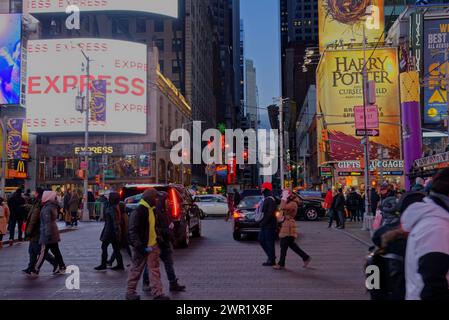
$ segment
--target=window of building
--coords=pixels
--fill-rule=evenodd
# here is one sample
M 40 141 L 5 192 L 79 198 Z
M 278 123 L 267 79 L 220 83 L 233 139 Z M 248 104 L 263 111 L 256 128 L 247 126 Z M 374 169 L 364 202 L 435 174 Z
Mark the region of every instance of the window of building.
M 22 13 L 22 0 L 10 0 L 10 13 Z
M 160 19 L 158 19 L 154 21 L 154 31 L 157 32 L 164 32 L 164 20 Z
M 112 30 L 114 34 L 129 34 L 129 20 L 127 19 L 114 19 L 112 25 Z
M 180 71 L 180 67 L 178 62 L 179 61 L 175 59 L 173 60 L 172 61 L 172 73 L 179 73 Z
M 147 31 L 146 19 L 140 18 L 139 17 L 136 21 L 136 32 L 139 33 L 146 33 Z
M 182 40 L 179 38 L 174 38 L 176 39 L 172 39 L 172 51 L 180 51 L 182 47 Z
M 164 73 L 164 60 L 159 60 L 159 65 L 160 71 L 163 75 Z
M 156 39 L 155 41 L 155 45 L 159 50 L 161 52 L 165 51 L 164 50 L 164 39 Z

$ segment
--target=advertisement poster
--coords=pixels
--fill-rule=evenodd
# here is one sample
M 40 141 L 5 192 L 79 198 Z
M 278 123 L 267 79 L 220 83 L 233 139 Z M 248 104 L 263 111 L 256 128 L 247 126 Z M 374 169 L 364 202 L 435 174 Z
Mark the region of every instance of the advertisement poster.
M 158 14 L 178 18 L 178 0 L 125 0 L 94 0 L 84 1 L 62 0 L 25 0 L 25 10 L 32 14 L 49 13 L 65 13 L 66 9 L 69 5 L 77 5 L 81 12 L 110 11 L 133 11 Z
M 363 50 L 347 50 L 345 51 L 326 51 L 317 71 L 317 82 L 320 87 L 317 104 L 317 112 L 324 115 L 318 122 L 318 131 L 323 130 L 326 123 L 329 133 L 329 140 L 326 157 L 321 153 L 321 163 L 325 161 L 337 161 L 362 159 L 363 151 L 361 144 L 361 138 L 355 136 L 355 126 L 354 107 L 363 103 L 362 84 Z M 400 114 L 398 62 L 396 49 L 377 49 L 367 63 L 368 79 L 376 82 L 376 104 L 379 110 L 379 137 L 371 137 L 371 159 L 376 159 L 379 147 L 383 147 L 387 159 L 400 159 Z M 367 57 L 371 56 L 372 51 L 367 51 Z M 318 135 L 318 142 L 321 143 L 321 135 Z
M 342 43 L 346 44 L 355 43 L 362 43 L 364 26 L 368 43 L 373 42 L 377 42 L 383 33 L 384 27 L 384 8 L 383 0 L 318 0 L 319 34 L 319 42 L 320 52 L 323 52 L 329 45 Z M 365 16 L 367 12 L 371 14 L 367 23 Z
M 425 20 L 424 53 L 424 72 L 426 75 L 428 85 L 424 89 L 424 104 L 423 117 L 425 125 L 440 125 L 447 117 L 447 108 L 445 84 L 446 65 L 445 60 L 444 50 L 449 50 L 449 19 L 439 19 L 437 20 Z
M 89 131 L 99 133 L 115 133 L 146 134 L 147 124 L 147 48 L 145 44 L 117 40 L 80 38 L 76 39 L 32 40 L 28 41 L 27 85 L 27 125 L 29 134 L 60 133 L 79 133 L 85 131 L 85 115 L 77 111 L 75 107 L 76 97 L 81 93 L 84 97 L 88 87 L 90 87 L 90 96 L 101 105 L 95 112 L 95 121 L 89 121 Z M 91 85 L 88 86 L 87 76 L 85 68 L 86 60 L 81 50 L 91 59 L 90 70 Z
M 22 159 L 22 127 L 24 123 L 24 119 L 8 119 L 7 126 L 7 134 L 8 138 L 7 143 L 7 149 L 8 159 L 12 160 L 13 159 Z
M 106 121 L 106 80 L 93 80 L 92 83 L 92 87 L 90 107 L 91 121 L 104 122 Z
M 15 105 L 20 103 L 20 83 L 21 79 L 20 75 L 21 65 L 21 14 L 0 14 L 0 104 L 8 105 L 7 104 Z

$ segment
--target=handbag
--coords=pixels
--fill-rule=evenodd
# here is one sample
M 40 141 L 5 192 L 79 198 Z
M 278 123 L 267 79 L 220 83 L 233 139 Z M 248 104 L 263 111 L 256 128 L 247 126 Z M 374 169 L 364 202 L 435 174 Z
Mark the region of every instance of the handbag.
M 380 210 L 377 210 L 376 213 L 372 226 L 373 230 L 376 230 L 380 228 L 382 223 L 382 214 Z

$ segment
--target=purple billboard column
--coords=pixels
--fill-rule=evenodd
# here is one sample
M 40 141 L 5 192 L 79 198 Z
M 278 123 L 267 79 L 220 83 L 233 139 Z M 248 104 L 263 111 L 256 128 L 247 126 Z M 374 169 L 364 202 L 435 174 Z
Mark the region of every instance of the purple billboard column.
M 400 74 L 401 94 L 401 114 L 402 134 L 403 138 L 402 143 L 403 148 L 404 168 L 406 177 L 404 186 L 407 191 L 410 190 L 411 183 L 408 176 L 415 160 L 421 158 L 422 154 L 422 133 L 420 109 L 419 96 L 419 74 L 413 71 Z

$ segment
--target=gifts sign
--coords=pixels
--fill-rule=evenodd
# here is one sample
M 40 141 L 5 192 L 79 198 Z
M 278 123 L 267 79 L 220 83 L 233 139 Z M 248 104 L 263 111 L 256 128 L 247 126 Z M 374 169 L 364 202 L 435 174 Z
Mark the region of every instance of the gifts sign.
M 90 104 L 91 120 L 97 122 L 106 122 L 106 80 L 92 80 L 91 99 Z

